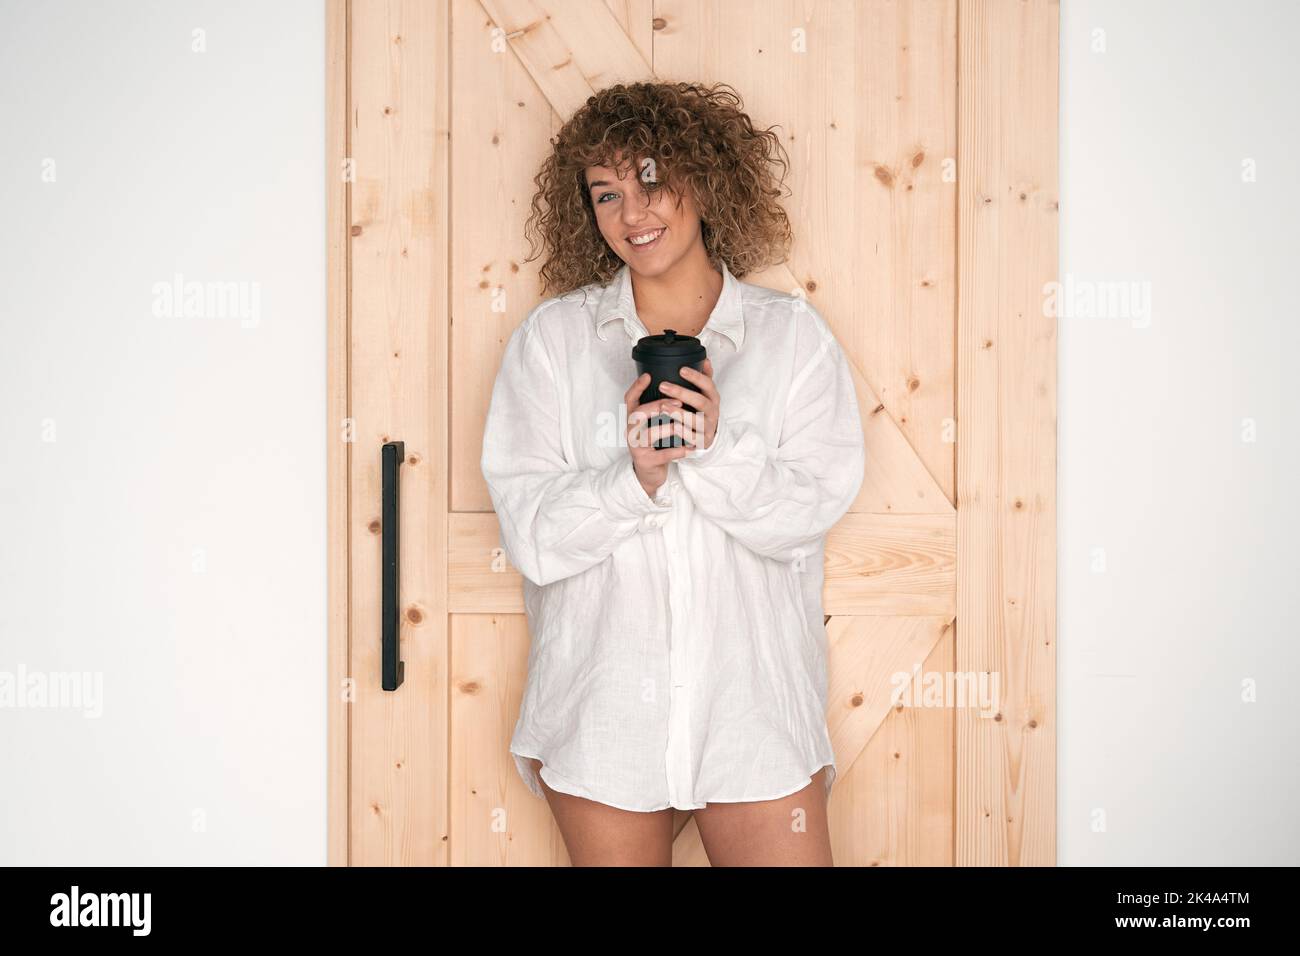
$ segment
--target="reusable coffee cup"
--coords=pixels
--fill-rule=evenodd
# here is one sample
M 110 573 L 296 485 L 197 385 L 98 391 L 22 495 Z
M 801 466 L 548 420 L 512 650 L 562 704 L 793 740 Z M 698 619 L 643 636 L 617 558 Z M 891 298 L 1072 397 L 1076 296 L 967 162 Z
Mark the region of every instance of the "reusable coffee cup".
M 707 355 L 705 348 L 697 337 L 678 334 L 675 330 L 666 329 L 662 334 L 643 337 L 633 346 L 632 356 L 638 370 L 638 375 L 648 372 L 651 376 L 651 381 L 641 395 L 640 404 L 671 397 L 663 394 L 658 387 L 665 381 L 694 391 L 695 385 L 681 378 L 679 370 L 684 365 L 700 370 Z M 684 446 L 688 443 L 680 436 L 673 434 L 656 440 L 654 447 L 658 449 Z M 669 424 L 674 420 L 668 415 L 658 415 L 649 421 L 648 426 Z M 699 411 L 683 401 L 682 408 L 693 413 Z

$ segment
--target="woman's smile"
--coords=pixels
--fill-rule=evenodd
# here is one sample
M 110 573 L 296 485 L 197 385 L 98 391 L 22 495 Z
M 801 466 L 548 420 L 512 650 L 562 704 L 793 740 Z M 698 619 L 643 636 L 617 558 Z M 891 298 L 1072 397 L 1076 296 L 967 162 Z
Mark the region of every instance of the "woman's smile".
M 635 252 L 642 253 L 655 249 L 666 231 L 666 227 L 659 227 L 658 229 L 642 231 L 629 236 L 628 243 Z

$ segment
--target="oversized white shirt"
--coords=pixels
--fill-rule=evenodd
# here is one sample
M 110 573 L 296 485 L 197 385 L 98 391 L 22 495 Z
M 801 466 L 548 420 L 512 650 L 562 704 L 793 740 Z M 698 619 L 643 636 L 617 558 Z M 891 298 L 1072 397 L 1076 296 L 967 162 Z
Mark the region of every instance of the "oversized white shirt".
M 825 320 L 807 300 L 737 280 L 724 265 L 722 292 L 700 337 L 707 350 L 721 402 L 721 420 L 711 446 L 672 462 L 653 499 L 638 483 L 627 444 L 624 394 L 638 374 L 630 349 L 647 331 L 637 314 L 627 265 L 606 285 L 592 284 L 538 304 L 510 337 L 495 382 L 485 428 L 481 466 L 498 519 L 504 554 L 522 575 L 530 642 L 527 681 L 509 749 L 529 790 L 544 798 L 528 757 L 542 760 L 541 777 L 554 789 L 629 810 L 697 809 L 709 803 L 774 799 L 803 788 L 823 765 L 828 795 L 837 772 L 827 726 L 827 640 L 822 603 L 824 536 L 854 501 L 863 479 L 865 452 L 857 397 L 846 359 Z

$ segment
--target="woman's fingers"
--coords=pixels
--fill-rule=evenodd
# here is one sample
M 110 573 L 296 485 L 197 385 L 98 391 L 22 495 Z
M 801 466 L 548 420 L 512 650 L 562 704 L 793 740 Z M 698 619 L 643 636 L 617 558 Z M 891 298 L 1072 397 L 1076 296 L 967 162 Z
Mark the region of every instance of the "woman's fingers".
M 640 405 L 638 400 L 650 382 L 650 373 L 641 373 L 625 394 L 626 407 L 633 408 L 628 417 L 627 439 L 630 447 L 637 449 L 642 463 L 651 466 L 687 456 L 701 445 L 706 437 L 704 427 L 708 417 L 705 410 L 714 404 L 709 396 L 669 383 L 660 383 L 661 394 L 668 396 Z M 673 436 L 679 437 L 687 444 L 660 448 L 653 447 Z M 711 381 L 694 369 L 686 367 L 687 371 L 694 373 L 708 384 L 700 386 L 707 392 L 716 393 Z M 684 400 L 700 411 L 690 412 L 683 407 Z M 706 358 L 705 367 L 711 373 L 711 365 Z
M 707 397 L 716 401 L 718 397 L 717 389 L 712 377 L 712 366 L 709 360 L 705 359 L 705 370 L 698 370 L 688 366 L 683 366 L 680 373 L 690 382 L 695 385 L 696 389 Z
M 690 439 L 690 428 L 684 426 L 681 416 L 688 413 L 681 409 L 659 409 L 653 405 L 648 407 L 644 406 L 632 412 L 629 417 L 633 421 L 627 432 L 629 447 L 654 449 L 654 445 L 675 435 Z
M 703 411 L 692 412 L 682 408 L 672 408 L 664 410 L 663 414 L 681 423 L 689 429 L 698 432 L 703 433 L 709 418 L 708 414 Z
M 666 382 L 660 384 L 660 391 L 672 398 L 697 408 L 710 403 L 713 399 L 699 392 Z
M 672 436 L 687 438 L 686 430 L 681 422 L 668 418 L 659 424 L 653 425 L 648 429 L 648 444 L 652 447 L 659 442 L 668 440 Z

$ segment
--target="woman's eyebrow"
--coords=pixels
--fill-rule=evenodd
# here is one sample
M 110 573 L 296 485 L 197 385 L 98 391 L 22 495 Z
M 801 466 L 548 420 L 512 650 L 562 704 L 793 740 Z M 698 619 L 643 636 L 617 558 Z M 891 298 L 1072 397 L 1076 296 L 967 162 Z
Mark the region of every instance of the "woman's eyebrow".
M 591 182 L 588 187 L 590 191 L 590 189 L 595 189 L 596 187 L 610 185 L 607 181 L 603 180 L 596 180 L 598 181 Z

